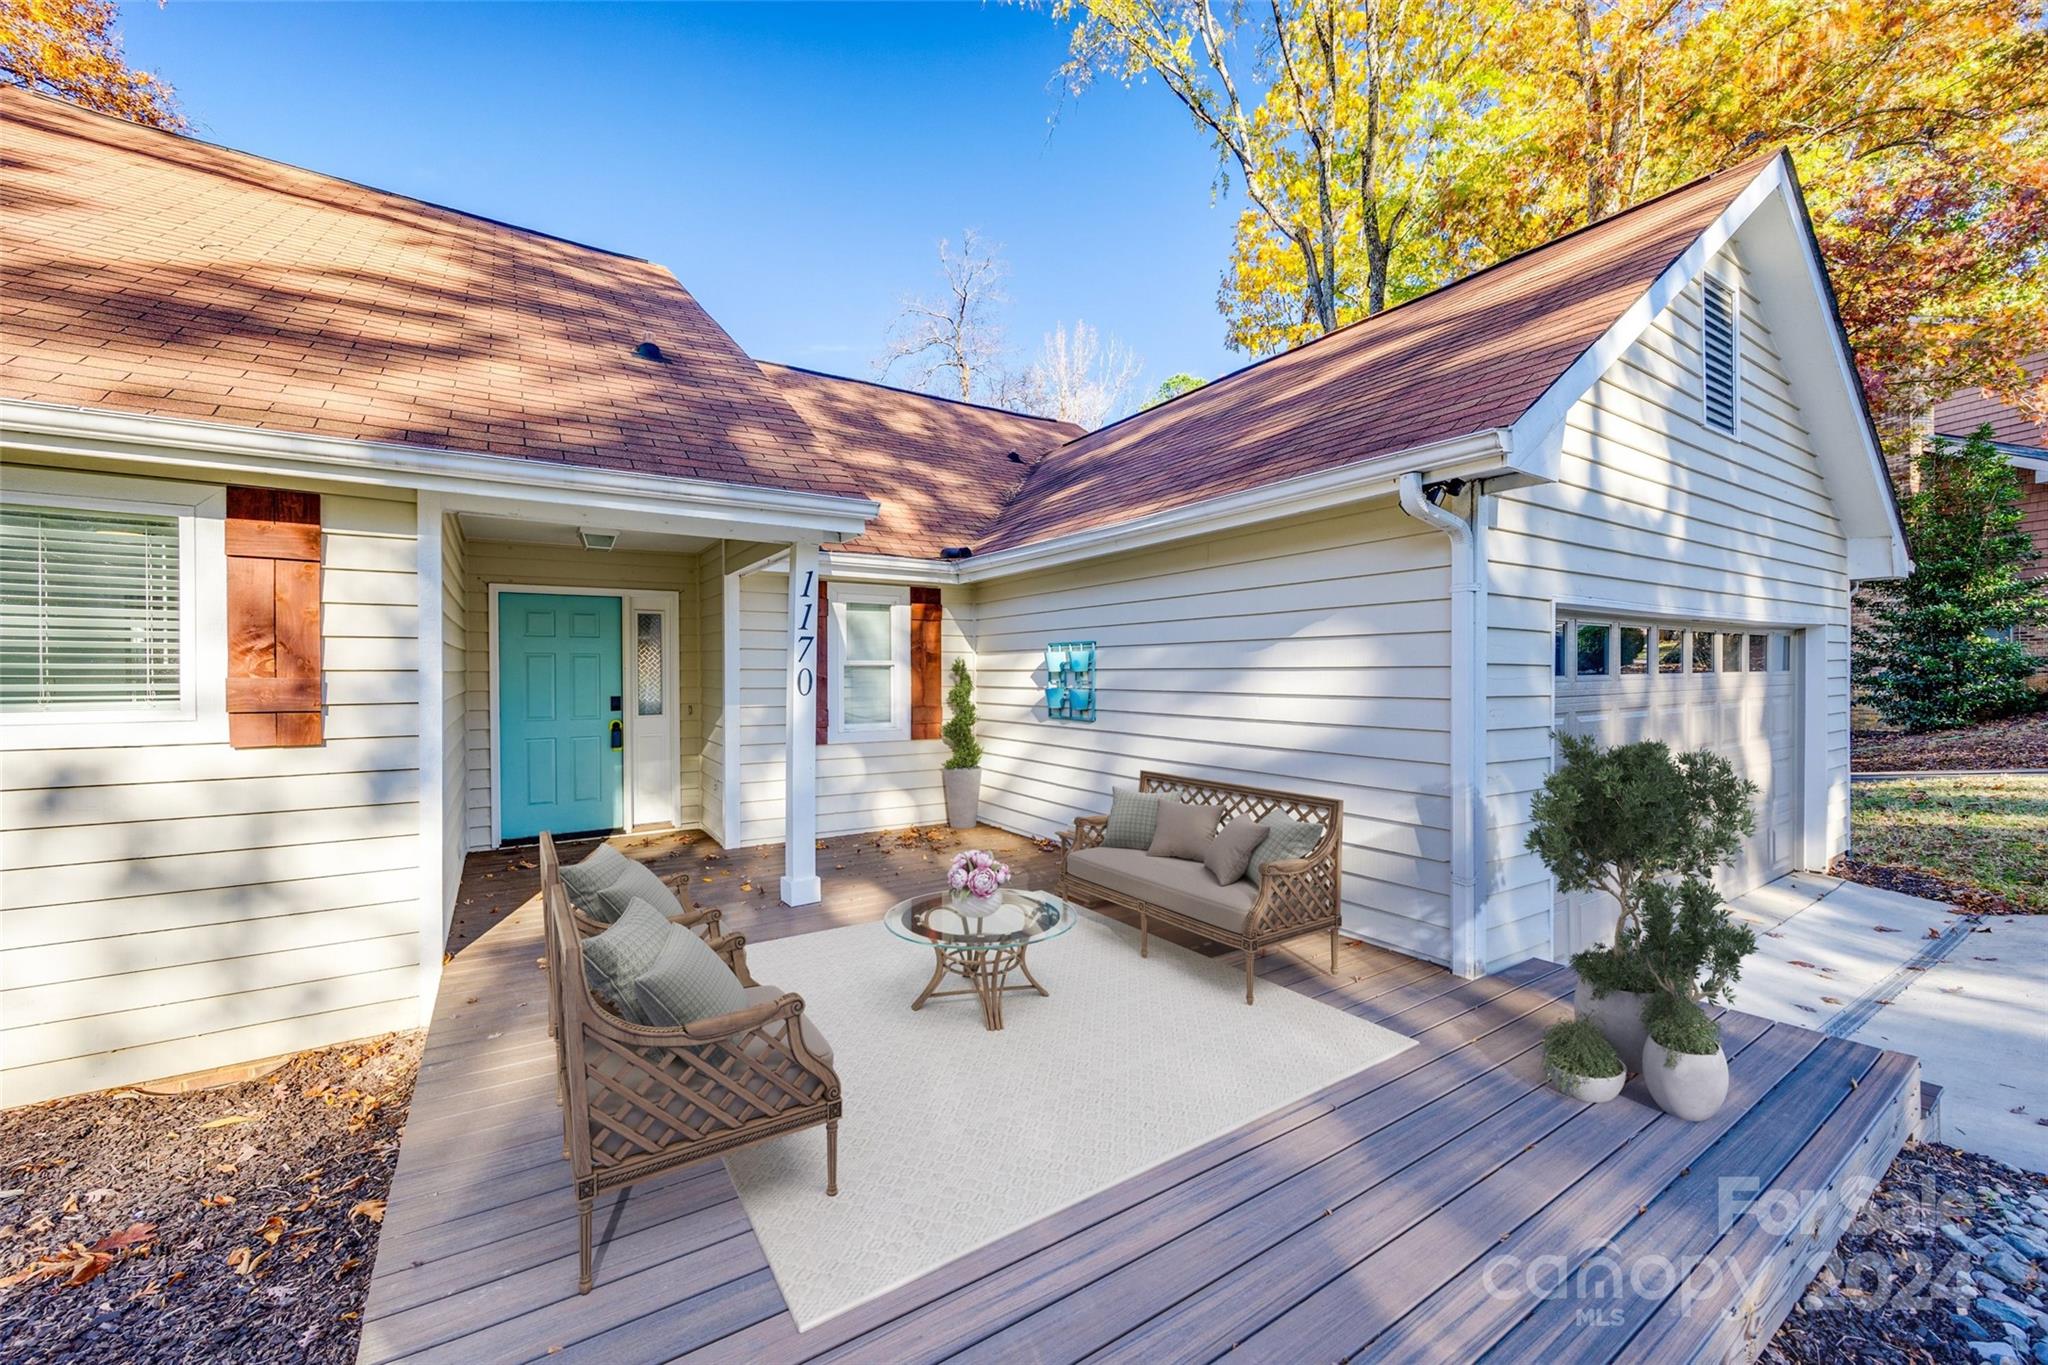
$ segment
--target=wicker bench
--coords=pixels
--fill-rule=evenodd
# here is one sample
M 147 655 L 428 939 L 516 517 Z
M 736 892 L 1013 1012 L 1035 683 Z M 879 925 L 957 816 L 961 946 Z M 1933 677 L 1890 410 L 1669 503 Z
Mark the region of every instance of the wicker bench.
M 1331 971 L 1335 973 L 1341 912 L 1341 868 L 1342 804 L 1337 800 L 1145 771 L 1137 784 L 1141 792 L 1217 808 L 1218 823 L 1240 814 L 1255 819 L 1272 812 L 1323 827 L 1323 837 L 1307 857 L 1266 863 L 1256 889 L 1243 882 L 1219 888 L 1199 863 L 1147 858 L 1142 850 L 1105 849 L 1106 816 L 1081 817 L 1061 838 L 1060 893 L 1108 903 L 1133 911 L 1139 920 L 1141 955 L 1149 955 L 1149 931 L 1154 920 L 1244 953 L 1246 1004 L 1254 1003 L 1256 954 L 1273 944 L 1314 933 L 1329 934 Z

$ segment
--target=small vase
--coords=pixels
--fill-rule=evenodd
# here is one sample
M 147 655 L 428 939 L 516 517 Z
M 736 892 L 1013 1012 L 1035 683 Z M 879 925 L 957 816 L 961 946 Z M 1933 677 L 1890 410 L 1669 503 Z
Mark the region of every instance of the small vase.
M 1644 1007 L 1651 997 L 1642 993 L 1614 991 L 1596 999 L 1592 988 L 1582 981 L 1577 986 L 1574 995 L 1575 1015 L 1593 1024 L 1614 1048 L 1627 1073 L 1645 1071 L 1644 1052 L 1647 1030 L 1642 1018 Z
M 1725 1100 L 1729 1086 L 1729 1071 L 1725 1054 L 1718 1047 L 1712 1054 L 1670 1054 L 1652 1037 L 1646 1040 L 1643 1058 L 1643 1079 L 1653 1098 L 1664 1111 L 1686 1121 L 1698 1122 L 1714 1116 Z
M 1584 1077 L 1561 1069 L 1553 1064 L 1547 1064 L 1546 1069 L 1549 1083 L 1562 1094 L 1589 1103 L 1602 1103 L 1613 1099 L 1621 1093 L 1625 1079 L 1625 1072 L 1608 1077 Z

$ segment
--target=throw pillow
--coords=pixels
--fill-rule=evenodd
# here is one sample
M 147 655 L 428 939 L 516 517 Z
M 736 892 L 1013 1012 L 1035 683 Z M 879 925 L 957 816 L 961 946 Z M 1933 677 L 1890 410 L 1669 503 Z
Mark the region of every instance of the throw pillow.
M 1169 799 L 1159 801 L 1157 828 L 1147 851 L 1150 856 L 1176 858 L 1200 861 L 1204 858 L 1215 833 L 1218 815 L 1217 808 Z
M 1253 852 L 1273 833 L 1271 827 L 1261 825 L 1245 816 L 1237 816 L 1226 822 L 1213 838 L 1203 860 L 1210 876 L 1220 885 L 1227 885 L 1242 879 Z
M 640 1008 L 636 984 L 652 968 L 671 934 L 695 935 L 668 922 L 660 913 L 640 901 L 630 904 L 609 928 L 581 943 L 586 979 L 590 990 L 623 1017 L 638 1020 Z
M 743 986 L 722 958 L 698 934 L 672 924 L 657 955 L 633 986 L 637 1022 L 663 1027 L 682 1027 L 703 1019 L 741 1009 L 746 1003 Z M 635 908 L 645 908 L 645 902 L 634 902 Z
M 615 922 L 634 899 L 642 900 L 663 916 L 682 913 L 683 906 L 655 872 L 607 844 L 601 844 L 580 863 L 563 867 L 559 875 L 575 907 L 588 918 L 605 923 Z
M 1127 788 L 1113 790 L 1111 808 L 1106 821 L 1103 844 L 1111 848 L 1148 849 L 1156 831 L 1160 800 L 1157 796 Z
M 1324 827 L 1313 823 L 1297 821 L 1274 810 L 1261 817 L 1257 823 L 1271 828 L 1272 834 L 1252 851 L 1243 878 L 1258 887 L 1266 863 L 1303 858 L 1312 853 L 1323 837 Z

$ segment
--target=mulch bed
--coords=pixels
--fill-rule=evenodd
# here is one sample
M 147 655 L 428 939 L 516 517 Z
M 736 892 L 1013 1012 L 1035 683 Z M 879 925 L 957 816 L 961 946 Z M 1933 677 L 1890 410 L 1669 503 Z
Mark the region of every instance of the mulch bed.
M 424 1035 L 415 1032 L 299 1055 L 270 1077 L 172 1097 L 119 1089 L 0 1112 L 0 1336 L 9 1362 L 353 1362 L 361 1312 Z
M 2025 717 L 1918 735 L 1858 731 L 1851 738 L 1852 769 L 1861 772 L 1922 771 L 2009 771 L 2017 769 L 2048 769 L 2048 712 Z
M 1911 867 L 1864 862 L 1847 855 L 1839 855 L 1828 868 L 1829 874 L 1849 881 L 1955 905 L 1965 913 L 2005 915 L 2030 913 L 2027 908 L 1993 892 Z
M 1877 1365 L 1882 1362 L 1976 1362 L 1983 1358 L 1972 1342 L 2033 1365 L 2035 1344 L 2048 1341 L 2048 1314 L 2040 1315 L 2040 1259 L 2025 1254 L 2048 1236 L 2048 1177 L 2019 1170 L 1992 1159 L 1936 1143 L 1916 1143 L 1905 1148 L 1760 1358 L 1789 1365 Z

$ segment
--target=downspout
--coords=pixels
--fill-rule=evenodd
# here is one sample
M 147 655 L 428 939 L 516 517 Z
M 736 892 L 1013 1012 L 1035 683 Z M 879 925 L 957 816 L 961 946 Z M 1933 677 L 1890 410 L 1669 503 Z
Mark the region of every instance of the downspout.
M 1450 512 L 1431 499 L 1420 472 L 1406 472 L 1398 480 L 1399 504 L 1409 516 L 1448 535 L 1450 542 L 1451 590 L 1450 767 L 1451 809 L 1451 971 L 1475 979 L 1485 972 L 1483 876 L 1485 737 L 1486 560 L 1483 533 L 1484 494 L 1479 483 L 1470 484 L 1471 520 Z

